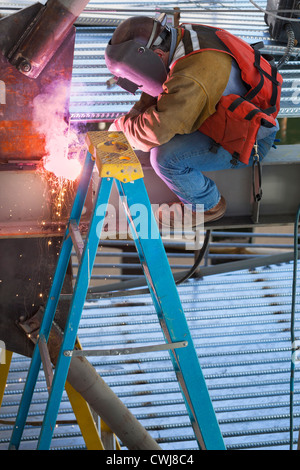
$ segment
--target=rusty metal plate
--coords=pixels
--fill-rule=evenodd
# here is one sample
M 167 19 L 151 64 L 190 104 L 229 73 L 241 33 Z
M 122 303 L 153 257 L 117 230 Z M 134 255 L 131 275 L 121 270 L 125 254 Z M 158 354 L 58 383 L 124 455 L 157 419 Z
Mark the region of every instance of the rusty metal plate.
M 52 111 L 60 121 L 60 127 L 66 134 L 69 124 L 69 94 L 72 71 L 75 36 L 75 27 L 71 29 L 66 39 L 37 79 L 30 79 L 19 72 L 16 68 L 11 65 L 6 56 L 17 36 L 11 32 L 15 30 L 18 32 L 27 25 L 28 21 L 36 14 L 37 6 L 23 10 L 7 18 L 0 19 L 0 66 L 1 70 L 0 93 L 0 163 L 6 163 L 10 161 L 39 160 L 47 154 L 47 143 L 42 130 L 46 119 L 49 123 L 49 102 L 57 100 L 57 94 L 59 89 L 60 104 L 65 104 L 58 109 Z M 64 140 L 60 137 L 60 142 L 67 147 L 67 135 Z M 43 102 L 47 103 L 45 110 L 41 110 Z M 56 123 L 52 132 L 58 132 Z

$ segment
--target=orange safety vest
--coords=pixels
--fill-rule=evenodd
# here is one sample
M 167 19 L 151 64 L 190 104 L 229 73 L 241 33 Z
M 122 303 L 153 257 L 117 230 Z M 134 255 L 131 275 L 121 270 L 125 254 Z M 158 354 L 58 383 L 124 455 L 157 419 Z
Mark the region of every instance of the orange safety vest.
M 258 47 L 264 44 L 250 45 L 241 39 L 222 29 L 201 25 L 190 25 L 197 34 L 201 49 L 193 50 L 189 32 L 182 24 L 182 39 L 186 54 L 178 60 L 190 55 L 207 50 L 214 50 L 223 52 L 231 55 L 241 70 L 241 77 L 248 90 L 244 96 L 233 94 L 222 96 L 216 107 L 216 112 L 204 121 L 199 130 L 211 138 L 230 153 L 233 158 L 231 163 L 235 164 L 239 160 L 246 164 L 248 164 L 258 131 L 261 126 L 270 127 L 276 126 L 275 120 L 280 108 L 281 87 L 283 80 L 276 67 L 268 57 L 261 54 Z

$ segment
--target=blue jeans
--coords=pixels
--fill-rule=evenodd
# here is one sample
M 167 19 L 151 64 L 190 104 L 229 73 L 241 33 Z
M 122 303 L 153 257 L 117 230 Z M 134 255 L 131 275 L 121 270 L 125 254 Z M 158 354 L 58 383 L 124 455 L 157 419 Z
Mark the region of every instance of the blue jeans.
M 235 167 L 231 162 L 232 158 L 230 153 L 220 146 L 215 154 L 210 150 L 213 143 L 211 139 L 199 131 L 193 132 L 195 133 L 174 136 L 169 142 L 152 149 L 150 153 L 151 165 L 157 174 L 177 196 L 183 203 L 195 205 L 198 204 L 204 204 L 204 210 L 206 211 L 214 207 L 219 201 L 221 197 L 220 193 L 215 183 L 205 175 L 201 171 L 213 171 L 232 168 L 235 169 L 251 166 L 253 161 L 253 151 L 248 165 L 239 161 Z M 265 157 L 274 142 L 276 132 L 272 132 L 267 138 L 258 141 L 258 153 L 261 160 Z

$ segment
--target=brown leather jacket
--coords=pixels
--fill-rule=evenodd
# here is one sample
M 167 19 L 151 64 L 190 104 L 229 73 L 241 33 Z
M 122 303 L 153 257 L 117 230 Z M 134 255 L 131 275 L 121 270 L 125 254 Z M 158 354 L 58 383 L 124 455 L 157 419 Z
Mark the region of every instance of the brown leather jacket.
M 179 61 L 172 67 L 163 86 L 163 92 L 157 99 L 142 93 L 141 98 L 127 114 L 117 119 L 114 124 L 116 129 L 124 132 L 130 144 L 135 148 L 146 152 L 155 147 L 168 142 L 175 134 L 188 134 L 198 130 L 201 125 L 209 116 L 215 112 L 215 108 L 225 89 L 230 75 L 232 60 L 230 56 L 218 51 L 204 51 L 200 54 L 194 54 Z

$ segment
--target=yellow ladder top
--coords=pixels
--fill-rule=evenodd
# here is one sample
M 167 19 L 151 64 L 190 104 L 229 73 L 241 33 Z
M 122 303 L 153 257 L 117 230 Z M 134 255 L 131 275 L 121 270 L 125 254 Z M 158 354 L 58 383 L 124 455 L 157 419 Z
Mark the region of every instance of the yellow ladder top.
M 86 141 L 89 153 L 92 155 L 96 162 L 100 177 L 112 177 L 124 183 L 136 180 L 144 177 L 140 161 L 139 160 L 126 138 L 123 132 L 97 131 L 92 131 L 87 133 Z

